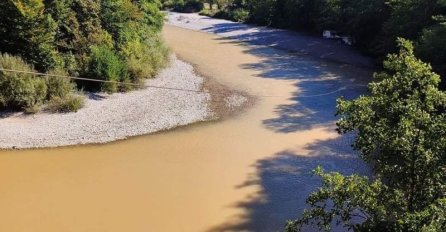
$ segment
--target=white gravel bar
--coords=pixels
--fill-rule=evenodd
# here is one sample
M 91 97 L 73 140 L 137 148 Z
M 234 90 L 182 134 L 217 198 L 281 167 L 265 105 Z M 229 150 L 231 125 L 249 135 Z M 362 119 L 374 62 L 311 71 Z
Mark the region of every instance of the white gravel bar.
M 110 95 L 104 94 L 90 94 L 84 108 L 75 113 L 59 114 L 40 113 L 32 116 L 28 116 L 21 114 L 14 114 L 0 119 L 0 148 L 5 149 L 15 148 L 19 149 L 30 148 L 55 147 L 81 144 L 104 143 L 125 139 L 132 136 L 147 134 L 209 119 L 212 115 L 209 104 L 211 97 L 209 93 L 201 92 L 204 79 L 195 73 L 192 66 L 172 56 L 169 67 L 164 70 L 154 79 L 147 80 L 146 85 L 165 87 L 176 89 L 185 89 L 194 91 L 181 91 L 169 89 L 147 88 L 127 93 L 119 93 Z

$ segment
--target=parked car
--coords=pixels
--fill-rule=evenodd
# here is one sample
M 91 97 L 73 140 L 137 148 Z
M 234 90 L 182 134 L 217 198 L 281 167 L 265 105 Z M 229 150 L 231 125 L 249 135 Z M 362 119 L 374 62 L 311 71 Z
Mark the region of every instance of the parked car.
M 324 31 L 323 32 L 323 38 L 327 39 L 331 39 L 336 40 L 342 43 L 350 46 L 353 45 L 354 42 L 352 37 L 348 36 L 341 36 L 335 31 L 330 30 L 326 30 Z
M 338 39 L 339 37 L 336 31 L 326 30 L 323 33 L 323 38 L 330 39 Z

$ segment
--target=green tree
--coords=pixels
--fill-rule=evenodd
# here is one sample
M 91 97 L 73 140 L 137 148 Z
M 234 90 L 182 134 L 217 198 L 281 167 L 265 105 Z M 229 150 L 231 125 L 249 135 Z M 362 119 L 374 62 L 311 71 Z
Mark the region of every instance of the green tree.
M 91 46 L 104 45 L 111 47 L 113 46 L 113 42 L 109 34 L 101 28 L 100 12 L 101 6 L 99 0 L 46 0 L 46 12 L 57 22 L 57 31 L 55 45 L 65 60 L 65 67 L 71 75 L 82 75 L 87 66 L 88 58 Z
M 89 63 L 88 72 L 88 77 L 95 79 L 99 79 L 112 82 L 105 83 L 101 85 L 101 90 L 108 92 L 117 92 L 119 87 L 117 83 L 113 82 L 128 82 L 128 76 L 127 67 L 125 62 L 123 62 L 122 58 L 118 55 L 112 50 L 105 46 L 94 46 L 91 50 L 91 55 Z
M 42 0 L 5 0 L 0 2 L 0 14 L 3 18 L 0 21 L 0 52 L 23 56 L 22 57 L 28 62 L 34 65 L 39 71 L 47 71 L 61 64 L 60 58 L 55 50 L 54 43 L 56 31 L 56 24 L 52 18 L 44 13 L 45 6 Z
M 379 55 L 383 55 L 396 50 L 395 41 L 397 37 L 402 37 L 413 40 L 416 40 L 423 29 L 431 26 L 436 23 L 432 16 L 434 16 L 441 13 L 444 9 L 444 0 L 391 0 L 387 2 L 391 8 L 391 12 L 389 17 L 383 25 L 382 36 L 377 37 L 377 43 L 378 45 L 375 52 Z
M 338 100 L 338 114 L 341 118 L 338 123 L 339 133 L 355 132 L 357 135 L 353 147 L 361 153 L 361 157 L 370 164 L 375 174 L 376 180 L 371 182 L 366 178 L 354 176 L 344 177 L 336 173 L 326 174 L 318 170 L 317 174 L 323 176 L 324 186 L 310 197 L 308 202 L 313 208 L 305 213 L 302 219 L 289 224 L 288 231 L 298 230 L 301 225 L 315 221 L 324 229 L 328 229 L 332 220 L 339 220 L 345 227 L 358 231 L 442 231 L 446 229 L 446 153 L 446 94 L 438 89 L 440 77 L 431 71 L 431 67 L 419 60 L 414 56 L 412 43 L 399 38 L 398 42 L 400 50 L 399 54 L 389 55 L 384 64 L 385 71 L 375 75 L 374 80 L 369 86 L 370 94 L 351 101 Z M 356 217 L 358 212 L 363 223 L 352 224 L 350 220 Z M 335 206 L 330 208 L 330 202 Z
M 321 16 L 317 23 L 320 30 L 335 30 L 342 34 L 351 36 L 355 38 L 356 44 L 361 50 L 370 54 L 376 43 L 376 39 L 382 30 L 384 22 L 388 19 L 390 11 L 386 0 L 329 0 L 322 10 Z
M 155 8 L 160 4 L 156 1 L 152 1 L 144 0 L 134 3 L 128 0 L 120 0 L 116 1 L 103 1 L 103 6 L 101 10 L 101 19 L 103 26 L 112 36 L 116 42 L 115 47 L 116 51 L 124 58 L 127 65 L 128 74 L 133 82 L 140 82 L 144 79 L 154 76 L 159 69 L 164 66 L 167 56 L 167 50 L 158 34 L 161 26 L 163 18 L 160 12 Z
M 431 63 L 436 71 L 445 77 L 446 73 L 446 48 L 445 44 L 446 34 L 446 19 L 443 17 L 437 17 L 440 22 L 433 26 L 425 29 L 422 34 L 416 47 L 417 54 L 424 60 Z M 444 79 L 443 78 L 442 85 L 444 88 L 446 86 Z
M 140 0 L 136 2 L 142 13 L 143 17 L 143 22 L 151 28 L 155 30 L 156 31 L 161 31 L 162 28 L 164 23 L 164 14 L 159 10 L 162 6 L 161 2 L 158 0 Z
M 251 18 L 249 19 L 253 22 L 264 25 L 269 25 L 273 24 L 273 20 L 276 9 L 277 11 L 276 5 L 276 1 L 274 0 L 247 0 L 247 7 L 250 12 Z
M 6 54 L 0 54 L 0 66 L 6 69 L 21 70 L 29 73 L 16 73 L 4 71 L 0 71 L 0 108 L 24 109 L 29 108 L 43 104 L 46 99 L 47 93 L 47 87 L 44 79 L 38 77 L 28 72 L 35 72 L 32 66 L 28 64 L 20 58 Z
M 312 208 L 305 211 L 300 219 L 295 221 L 288 221 L 285 230 L 287 232 L 294 232 L 305 231 L 309 225 L 324 231 L 330 231 L 333 224 L 339 225 L 348 230 L 359 232 L 373 232 L 377 231 L 396 232 L 433 232 L 444 231 L 446 227 L 446 198 L 440 198 L 420 210 L 413 212 L 408 211 L 408 206 L 403 192 L 389 187 L 382 183 L 379 179 L 371 181 L 369 178 L 357 175 L 345 176 L 337 172 L 326 173 L 323 169 L 319 168 L 314 171 L 316 175 L 322 178 L 323 186 L 309 196 L 307 202 Z

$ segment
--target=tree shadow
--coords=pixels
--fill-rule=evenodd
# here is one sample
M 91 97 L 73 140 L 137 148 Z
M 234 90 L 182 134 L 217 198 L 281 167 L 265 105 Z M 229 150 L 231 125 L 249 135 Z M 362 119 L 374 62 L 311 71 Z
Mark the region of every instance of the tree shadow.
M 266 127 L 277 132 L 284 133 L 290 133 L 314 128 L 314 127 L 334 125 L 337 120 L 335 116 L 336 108 L 336 100 L 340 97 L 347 99 L 352 99 L 358 97 L 361 93 L 365 93 L 365 87 L 360 87 L 348 82 L 336 79 L 322 80 L 304 80 L 294 85 L 301 91 L 296 91 L 290 99 L 293 103 L 289 104 L 278 105 L 275 110 L 277 117 L 264 120 L 263 123 Z
M 20 115 L 22 115 L 22 112 L 18 110 L 6 109 L 0 109 L 0 119 L 4 119 Z
M 371 80 L 372 70 L 345 64 L 341 65 L 334 63 L 311 59 L 306 56 L 292 54 L 262 46 L 250 46 L 245 52 L 260 57 L 263 63 L 244 64 L 242 67 L 246 69 L 253 69 L 259 72 L 259 76 L 263 78 L 294 81 L 295 90 L 289 100 L 292 103 L 279 105 L 275 109 L 276 117 L 264 120 L 263 123 L 267 128 L 279 133 L 290 133 L 322 126 L 334 125 L 337 119 L 334 115 L 336 111 L 336 100 L 341 97 L 348 99 L 353 99 L 363 94 L 367 94 L 367 83 Z
M 264 120 L 263 123 L 266 127 L 277 132 L 284 133 L 290 133 L 303 130 L 308 130 L 317 127 L 334 125 L 337 119 L 333 115 L 336 109 L 334 102 L 336 102 L 337 95 L 327 95 L 326 96 L 304 97 L 297 95 L 292 98 L 293 104 L 277 106 L 275 111 L 278 115 L 277 117 Z M 345 96 L 356 96 L 357 94 L 355 89 L 351 89 L 345 88 L 329 90 L 335 84 L 325 83 L 323 84 L 318 84 L 321 88 L 327 88 L 327 91 L 337 91 L 342 90 Z M 301 83 L 301 86 L 306 85 L 313 87 L 316 85 L 309 83 Z
M 259 186 L 261 190 L 256 195 L 230 206 L 243 209 L 246 214 L 236 216 L 227 223 L 212 228 L 207 232 L 240 231 L 251 231 L 260 232 L 283 231 L 286 220 L 298 218 L 306 207 L 305 201 L 309 194 L 315 190 L 320 186 L 320 179 L 312 175 L 312 171 L 318 166 L 322 166 L 327 171 L 336 171 L 346 174 L 359 173 L 365 175 L 369 173 L 367 166 L 359 159 L 357 155 L 349 146 L 352 141 L 352 135 L 346 135 L 330 140 L 317 142 L 306 147 L 310 152 L 307 154 L 300 154 L 291 150 L 283 151 L 274 155 L 272 158 L 261 160 L 255 164 L 256 172 L 251 175 L 246 182 L 236 187 L 241 189 L 254 186 Z M 306 228 L 305 231 L 315 231 L 311 228 Z
M 227 22 L 229 23 L 223 23 L 215 25 L 217 26 L 207 27 L 203 29 L 203 30 L 210 33 L 220 34 L 221 33 L 231 32 L 240 30 L 244 30 L 249 29 L 249 26 L 245 24 L 240 24 L 232 22 Z M 215 20 L 212 18 L 208 18 L 213 20 Z
M 103 100 L 107 98 L 103 93 L 87 92 L 86 95 L 87 96 L 89 100 L 99 101 Z

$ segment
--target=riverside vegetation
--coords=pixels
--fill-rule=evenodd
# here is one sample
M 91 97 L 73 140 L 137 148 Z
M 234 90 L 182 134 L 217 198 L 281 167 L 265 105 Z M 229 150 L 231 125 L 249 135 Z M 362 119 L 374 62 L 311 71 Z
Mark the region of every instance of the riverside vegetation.
M 145 78 L 153 77 L 167 62 L 168 50 L 159 35 L 163 25 L 163 15 L 159 10 L 161 3 L 157 0 L 49 0 L 6 0 L 0 2 L 0 14 L 2 18 L 0 25 L 0 68 L 32 72 L 40 72 L 68 76 L 72 76 L 127 83 L 142 83 Z M 38 111 L 42 105 L 47 104 L 47 109 L 57 112 L 75 111 L 83 106 L 83 98 L 78 90 L 115 92 L 132 90 L 133 86 L 113 83 L 99 83 L 84 81 L 73 82 L 59 77 L 38 77 L 32 74 L 0 71 L 0 108 L 21 109 L 31 113 Z

